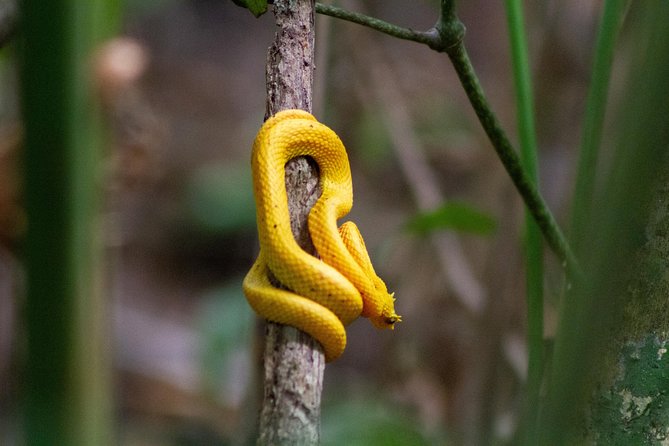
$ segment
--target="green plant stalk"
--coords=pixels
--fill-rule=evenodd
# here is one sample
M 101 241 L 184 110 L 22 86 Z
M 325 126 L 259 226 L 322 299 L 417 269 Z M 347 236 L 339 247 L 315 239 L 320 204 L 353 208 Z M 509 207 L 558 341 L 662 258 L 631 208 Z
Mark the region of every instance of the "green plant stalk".
M 544 367 L 543 322 L 543 250 L 541 233 L 530 213 L 526 211 L 525 222 L 525 247 L 528 358 L 527 381 L 524 422 L 525 426 L 525 444 L 534 444 L 536 440 L 536 429 L 540 390 Z M 538 161 L 531 78 L 522 5 L 521 0 L 507 0 L 505 4 L 508 23 L 516 99 L 521 156 L 525 171 L 535 185 L 538 185 Z
M 466 94 L 494 148 L 531 214 L 539 227 L 547 243 L 563 264 L 577 278 L 581 276 L 578 264 L 567 241 L 549 209 L 531 179 L 524 170 L 519 157 L 499 123 L 484 94 L 462 41 L 465 29 L 454 13 L 454 1 L 442 0 L 442 5 L 440 19 L 433 28 L 422 32 L 401 27 L 358 13 L 353 13 L 337 7 L 316 3 L 316 12 L 360 24 L 392 36 L 424 44 L 437 51 L 447 53 L 458 75 Z
M 104 445 L 113 443 L 112 435 L 108 356 L 105 310 L 101 293 L 101 245 L 98 216 L 100 193 L 101 122 L 96 113 L 90 56 L 101 31 L 93 25 L 103 20 L 109 21 L 108 11 L 119 2 L 63 0 L 48 1 L 25 0 L 20 4 L 21 22 L 21 90 L 23 122 L 25 131 L 24 152 L 26 210 L 28 219 L 28 230 L 25 241 L 26 291 L 25 307 L 26 351 L 23 425 L 25 445 Z
M 594 223 L 586 228 L 584 236 L 592 241 L 592 249 L 582 257 L 588 272 L 587 278 L 566 294 L 555 339 L 549 383 L 546 389 L 546 400 L 540 417 L 541 445 L 586 444 L 581 437 L 589 427 L 585 415 L 594 393 L 609 400 L 604 408 L 607 422 L 618 424 L 617 439 L 601 444 L 619 444 L 650 445 L 659 443 L 658 436 L 647 434 L 642 442 L 635 440 L 641 432 L 630 430 L 635 423 L 627 423 L 628 416 L 621 413 L 609 394 L 607 384 L 602 388 L 597 385 L 618 374 L 612 370 L 628 361 L 619 349 L 628 341 L 636 342 L 650 333 L 642 330 L 664 332 L 665 325 L 658 324 L 666 313 L 666 304 L 655 307 L 651 294 L 661 293 L 666 303 L 666 288 L 667 267 L 666 258 L 654 259 L 652 267 L 646 270 L 639 269 L 639 254 L 649 240 L 666 238 L 666 231 L 651 226 L 662 225 L 667 216 L 661 200 L 654 200 L 654 194 L 666 189 L 669 136 L 667 132 L 667 117 L 669 113 L 669 65 L 665 59 L 655 56 L 669 53 L 669 3 L 661 0 L 637 3 L 636 20 L 630 30 L 631 47 L 627 81 L 622 87 L 623 99 L 616 116 L 611 166 L 602 183 L 602 192 L 597 194 L 597 205 L 592 210 Z M 664 411 L 653 398 L 646 409 L 637 405 L 634 397 L 622 407 L 637 418 L 634 411 L 640 411 L 643 426 L 667 426 L 650 422 L 656 413 Z M 659 370 L 637 376 L 632 389 L 633 396 L 638 388 L 649 388 L 659 395 L 665 392 L 666 386 L 654 387 L 656 375 L 666 377 L 666 364 L 657 366 Z M 639 319 L 625 327 L 625 307 L 632 302 Z M 635 288 L 640 281 L 654 284 L 650 290 Z M 659 221 L 648 218 L 651 211 L 663 216 Z M 606 356 L 612 349 L 615 356 L 606 363 Z
M 605 0 L 602 15 L 597 34 L 591 83 L 589 89 L 579 152 L 579 159 L 573 199 L 570 232 L 570 241 L 577 251 L 583 242 L 583 233 L 590 221 L 599 153 L 602 137 L 602 132 L 615 45 L 628 0 Z

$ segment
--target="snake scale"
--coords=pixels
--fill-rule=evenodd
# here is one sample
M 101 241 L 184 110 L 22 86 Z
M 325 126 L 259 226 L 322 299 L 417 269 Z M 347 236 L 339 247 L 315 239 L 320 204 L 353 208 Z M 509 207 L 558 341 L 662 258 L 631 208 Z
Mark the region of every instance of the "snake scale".
M 376 275 L 357 225 L 349 221 L 338 227 L 336 222 L 350 211 L 353 199 L 350 166 L 344 146 L 338 136 L 328 127 L 320 123 L 310 113 L 300 110 L 285 110 L 268 119 L 260 129 L 255 139 L 252 152 L 252 172 L 260 250 L 258 257 L 243 282 L 243 289 L 249 303 L 256 312 L 268 320 L 296 327 L 314 337 L 323 347 L 326 361 L 332 361 L 342 354 L 346 345 L 346 333 L 344 327 L 361 315 L 368 318 L 376 328 L 391 328 L 402 318 L 395 313 L 393 294 L 388 293 L 385 283 Z M 319 257 L 312 256 L 300 248 L 292 236 L 285 184 L 285 163 L 298 156 L 309 156 L 318 164 L 322 193 L 308 215 L 308 229 Z M 286 289 L 278 288 L 270 282 L 270 272 Z

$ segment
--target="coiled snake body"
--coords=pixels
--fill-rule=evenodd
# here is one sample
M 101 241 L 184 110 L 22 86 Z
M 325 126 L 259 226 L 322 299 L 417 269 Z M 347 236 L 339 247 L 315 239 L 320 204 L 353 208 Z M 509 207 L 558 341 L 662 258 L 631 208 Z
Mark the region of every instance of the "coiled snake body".
M 244 280 L 243 289 L 252 308 L 268 320 L 296 327 L 309 334 L 322 344 L 327 362 L 340 356 L 346 345 L 345 326 L 361 315 L 369 318 L 377 328 L 393 328 L 394 323 L 402 319 L 394 312 L 394 299 L 374 270 L 362 238 L 355 224 L 347 221 L 338 229 L 337 220 L 349 212 L 352 206 L 352 188 L 350 168 L 345 148 L 337 135 L 307 112 L 299 110 L 287 110 L 278 113 L 264 123 L 255 139 L 252 154 L 252 170 L 260 248 L 260 254 Z M 292 236 L 285 184 L 285 163 L 298 156 L 310 156 L 318 163 L 322 193 L 309 213 L 308 226 L 311 237 L 320 259 L 310 255 L 300 248 Z M 270 271 L 288 290 L 278 288 L 272 285 L 269 276 Z

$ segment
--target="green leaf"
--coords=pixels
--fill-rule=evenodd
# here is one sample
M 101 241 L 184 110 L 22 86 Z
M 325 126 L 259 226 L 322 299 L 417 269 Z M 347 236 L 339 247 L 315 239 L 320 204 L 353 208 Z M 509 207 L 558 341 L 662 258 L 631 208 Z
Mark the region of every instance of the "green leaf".
M 267 11 L 267 7 L 268 1 L 266 0 L 232 0 L 237 5 L 248 9 L 255 17 L 259 17 Z
M 493 217 L 468 205 L 463 203 L 449 202 L 436 209 L 418 214 L 408 221 L 405 228 L 410 232 L 422 235 L 439 230 L 443 230 L 447 229 L 480 235 L 489 235 L 496 229 L 496 222 Z
M 267 0 L 247 0 L 248 8 L 256 18 L 263 14 L 267 11 L 267 4 L 268 4 Z

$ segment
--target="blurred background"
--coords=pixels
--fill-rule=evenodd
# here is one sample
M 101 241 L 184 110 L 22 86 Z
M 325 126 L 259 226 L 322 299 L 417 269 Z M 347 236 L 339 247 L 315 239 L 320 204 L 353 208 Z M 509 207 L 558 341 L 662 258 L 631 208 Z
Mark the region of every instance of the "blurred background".
M 503 444 L 512 440 L 520 420 L 526 369 L 524 269 L 521 254 L 523 205 L 470 108 L 447 57 L 418 44 L 397 40 L 342 21 L 319 16 L 317 20 L 317 57 L 314 114 L 338 133 L 348 149 L 353 172 L 355 203 L 349 218 L 359 225 L 379 274 L 394 292 L 403 322 L 392 332 L 376 332 L 364 318 L 349 326 L 346 354 L 326 368 L 322 414 L 322 444 Z M 258 253 L 249 159 L 252 142 L 265 110 L 264 66 L 275 28 L 271 12 L 256 20 L 248 11 L 222 0 L 128 0 L 123 19 L 123 39 L 107 50 L 110 61 L 128 69 L 128 80 L 119 88 L 106 88 L 104 68 L 99 73 L 110 134 L 105 155 L 105 203 L 103 215 L 109 333 L 107 340 L 113 363 L 113 402 L 116 439 L 120 445 L 241 445 L 255 436 L 262 329 L 241 293 L 241 280 Z M 559 220 L 565 219 L 575 166 L 574 149 L 578 143 L 600 1 L 567 0 L 528 3 L 526 14 L 536 94 L 542 192 Z M 15 49 L 10 45 L 0 51 L 0 444 L 15 444 L 18 433 L 24 327 L 21 318 L 23 266 L 19 249 L 26 224 L 22 198 L 21 146 Z M 467 27 L 466 44 L 487 95 L 511 139 L 516 142 L 514 102 L 505 15 L 502 2 L 472 0 L 457 3 L 459 16 Z M 431 28 L 438 15 L 438 1 L 352 0 L 340 4 L 415 30 Z M 546 337 L 555 329 L 555 302 L 562 288 L 561 270 L 547 253 Z M 465 216 L 463 225 L 438 231 L 416 215 L 449 202 Z

